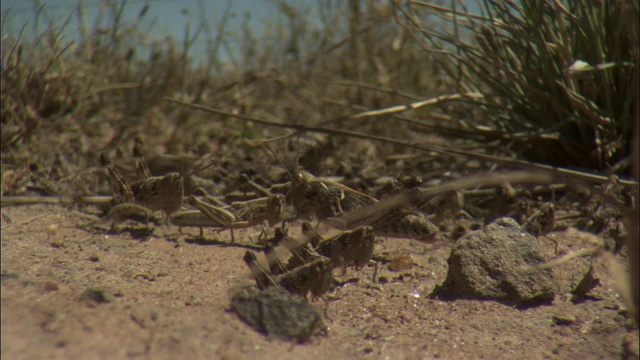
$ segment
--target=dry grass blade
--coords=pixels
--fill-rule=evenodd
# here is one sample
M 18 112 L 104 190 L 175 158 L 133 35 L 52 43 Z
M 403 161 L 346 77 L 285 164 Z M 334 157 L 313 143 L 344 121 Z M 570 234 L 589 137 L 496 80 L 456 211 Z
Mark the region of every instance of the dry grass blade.
M 607 183 L 610 179 L 606 176 L 585 172 L 526 161 L 495 156 L 482 153 L 461 150 L 433 145 L 416 144 L 408 141 L 403 141 L 387 137 L 346 130 L 320 127 L 316 127 L 293 124 L 281 123 L 259 119 L 254 117 L 246 116 L 216 109 L 175 99 L 166 98 L 165 100 L 200 110 L 262 125 L 280 128 L 286 128 L 304 132 L 311 132 L 350 137 L 375 141 L 392 144 L 424 151 L 432 151 L 449 154 L 465 156 L 494 162 L 508 166 L 515 166 L 533 170 L 544 171 L 573 178 L 589 181 L 603 183 Z M 634 181 L 621 179 L 620 183 L 628 188 L 638 184 Z
M 327 223 L 339 229 L 352 229 L 359 226 L 370 224 L 381 218 L 386 214 L 398 208 L 412 204 L 420 204 L 430 197 L 440 194 L 458 190 L 484 186 L 497 186 L 505 183 L 518 184 L 536 184 L 549 183 L 554 180 L 554 177 L 548 174 L 532 172 L 508 172 L 501 173 L 472 176 L 449 182 L 443 185 L 431 188 L 415 188 L 403 193 L 386 198 L 375 204 L 349 212 L 341 216 L 328 219 Z
M 631 296 L 635 312 L 636 325 L 640 325 L 640 227 L 640 206 L 636 203 L 635 208 L 628 211 L 626 215 L 626 224 L 629 230 L 627 238 L 627 245 L 629 257 L 629 275 Z M 631 159 L 632 165 L 632 174 L 637 181 L 640 180 L 640 100 L 636 99 L 634 105 L 635 125 Z M 640 64 L 636 63 L 635 81 L 636 86 L 640 85 Z M 635 191 L 636 201 L 637 201 L 640 190 L 636 184 Z
M 576 258 L 588 256 L 593 256 L 603 252 L 603 247 L 588 247 L 590 248 L 581 249 L 577 251 L 573 251 L 556 259 L 554 259 L 546 263 L 541 264 L 534 267 L 540 269 L 547 269 L 559 266 L 567 263 Z M 526 266 L 528 267 L 523 267 L 523 269 L 532 269 L 532 266 Z
M 97 205 L 108 204 L 113 198 L 109 196 L 84 196 L 79 198 L 67 197 L 64 196 L 60 197 L 54 196 L 50 197 L 38 196 L 3 196 L 0 198 L 1 202 L 1 206 L 33 205 L 38 204 L 66 204 L 77 203 L 87 205 Z
M 605 171 L 628 156 L 626 143 L 630 139 L 633 102 L 639 97 L 638 87 L 632 80 L 638 49 L 639 6 L 637 2 L 620 2 L 598 3 L 581 0 L 566 3 L 549 0 L 537 2 L 505 2 L 486 0 L 481 2 L 482 16 L 464 10 L 460 11 L 418 1 L 397 4 L 397 20 L 461 87 L 486 90 L 484 98 L 476 103 L 476 107 L 486 113 L 492 128 L 501 133 L 519 135 L 513 138 L 519 149 L 526 149 L 527 158 L 563 166 L 585 166 Z M 433 17 L 447 24 L 442 27 L 432 27 Z M 576 71 L 580 63 L 587 70 Z

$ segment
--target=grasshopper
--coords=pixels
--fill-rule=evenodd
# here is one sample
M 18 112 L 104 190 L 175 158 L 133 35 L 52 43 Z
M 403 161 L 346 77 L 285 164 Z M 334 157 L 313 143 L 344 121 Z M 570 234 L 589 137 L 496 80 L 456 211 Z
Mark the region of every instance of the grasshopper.
M 145 223 L 147 227 L 150 220 L 157 224 L 157 220 L 154 216 L 152 211 L 145 207 L 131 203 L 123 203 L 112 206 L 105 218 L 112 220 L 111 227 L 109 231 L 113 233 L 117 232 L 117 225 L 126 220 L 132 220 Z
M 237 216 L 242 219 L 251 223 L 260 223 L 266 220 L 269 226 L 273 226 L 282 219 L 283 214 L 285 197 L 281 194 L 277 194 L 241 202 L 237 202 L 231 203 L 231 206 L 237 209 Z
M 376 232 L 379 236 L 390 237 L 398 237 L 415 239 L 424 242 L 433 242 L 439 232 L 439 228 L 423 215 L 422 213 L 405 208 L 401 208 L 390 212 L 380 219 L 369 224 Z
M 278 285 L 274 278 L 269 273 L 258 261 L 256 256 L 254 252 L 247 250 L 243 258 L 243 259 L 249 268 L 259 289 L 265 289 L 265 288 L 278 286 Z
M 288 272 L 276 277 L 276 281 L 285 289 L 290 292 L 305 297 L 310 291 L 313 297 L 319 297 L 329 290 L 333 280 L 332 271 L 331 260 L 323 256 L 319 256 L 308 263 L 298 267 Z
M 232 202 L 230 206 L 225 203 L 218 198 L 211 195 L 204 188 L 197 188 L 194 193 L 199 196 L 206 199 L 217 207 L 229 212 L 229 208 L 233 209 L 234 215 L 238 220 L 247 221 L 254 225 L 266 221 L 271 226 L 275 225 L 283 217 L 284 203 L 284 195 L 276 194 L 245 201 L 240 201 Z
M 447 219 L 454 218 L 454 220 L 464 207 L 464 194 L 459 190 L 455 190 L 435 196 L 418 208 L 423 211 L 430 214 L 434 214 L 433 221 L 438 224 Z
M 539 210 L 526 220 L 523 227 L 526 231 L 535 236 L 544 235 L 552 231 L 555 225 L 555 214 L 554 205 L 551 203 L 546 203 L 541 206 Z
M 265 198 L 257 199 L 239 206 L 240 210 L 235 213 L 220 206 L 216 206 L 208 203 L 193 195 L 188 197 L 187 202 L 201 212 L 206 219 L 201 223 L 205 226 L 210 226 L 219 227 L 230 230 L 232 241 L 233 244 L 235 241 L 234 229 L 250 227 L 261 224 L 266 220 L 271 227 L 280 219 L 282 212 L 284 197 L 278 194 Z M 194 215 L 189 215 L 193 217 L 187 219 L 186 216 L 182 219 L 178 219 L 178 225 L 189 226 L 197 226 L 198 217 Z
M 154 211 L 161 210 L 165 213 L 165 219 L 167 224 L 170 219 L 170 215 L 181 209 L 184 192 L 184 178 L 181 173 L 172 172 L 160 177 L 153 177 L 144 156 L 142 139 L 138 136 L 136 136 L 133 148 L 133 156 L 136 161 L 136 167 L 138 176 L 143 178 L 139 181 L 131 184 L 131 188 L 137 203 Z
M 213 196 L 202 187 L 199 187 L 194 190 L 193 194 L 200 197 L 204 198 L 211 203 L 217 206 L 224 208 L 228 208 L 229 206 L 224 201 L 220 200 L 220 197 L 217 197 Z
M 285 266 L 280 260 L 276 253 L 275 248 L 276 245 L 272 242 L 267 242 L 264 246 L 263 251 L 266 257 L 269 267 L 271 274 L 276 275 L 283 274 L 288 270 Z
M 152 175 L 144 156 L 143 145 L 144 147 L 142 140 L 140 136 L 136 136 L 134 140 L 134 145 L 132 151 L 135 162 L 136 168 L 136 173 L 138 180 L 142 180 L 147 179 L 152 177 Z
M 522 226 L 525 231 L 537 237 L 543 236 L 552 241 L 555 245 L 554 252 L 558 255 L 559 248 L 559 244 L 557 240 L 545 235 L 553 230 L 555 223 L 555 209 L 553 203 L 545 203 L 540 208 L 540 209 L 527 219 Z
M 314 250 L 312 253 L 304 248 L 304 244 L 300 245 L 296 248 L 290 249 L 294 256 L 288 261 L 287 268 L 294 268 L 314 257 L 316 253 L 331 260 L 332 267 L 345 267 L 353 266 L 359 268 L 367 264 L 373 258 L 373 252 L 375 236 L 373 229 L 369 226 L 363 226 L 351 231 L 345 231 L 328 238 L 324 238 L 316 232 L 309 222 L 302 222 L 302 234 L 311 245 Z
M 336 236 L 325 239 L 319 242 L 315 249 L 318 253 L 331 259 L 333 267 L 342 266 L 344 267 L 353 266 L 359 269 L 366 264 L 372 259 L 374 246 L 375 234 L 372 227 L 367 226 L 363 226 L 354 230 L 342 232 Z
M 184 227 L 200 227 L 200 237 L 204 237 L 203 228 L 206 227 L 219 228 L 222 230 L 225 228 L 218 222 L 213 220 L 208 216 L 199 210 L 183 210 L 172 214 L 171 219 L 171 223 L 181 228 Z
M 299 216 L 313 214 L 321 221 L 327 222 L 331 225 L 331 220 L 353 210 L 374 206 L 380 201 L 375 198 L 333 181 L 320 180 L 304 170 L 291 171 L 292 180 L 291 189 L 289 195 L 294 208 Z M 377 221 L 370 223 L 378 236 L 402 237 L 415 238 L 422 241 L 430 241 L 438 233 L 438 229 L 430 220 L 416 212 L 405 209 L 399 209 L 382 217 Z
M 275 276 L 263 267 L 257 260 L 255 253 L 248 251 L 244 255 L 244 260 L 249 268 L 259 288 L 262 289 L 275 286 L 284 288 L 291 293 L 296 294 L 302 297 L 306 297 L 310 291 L 313 297 L 318 297 L 328 291 L 331 285 L 333 279 L 331 271 L 331 260 L 320 255 L 309 262 L 282 274 Z
M 311 247 L 307 246 L 307 244 L 299 242 L 286 234 L 286 230 L 284 230 L 280 227 L 275 229 L 273 237 L 265 241 L 264 246 L 265 250 L 264 251 L 269 261 L 270 256 L 268 252 L 272 249 L 281 244 L 292 254 L 292 258 L 288 262 L 287 266 L 283 267 L 286 269 L 292 269 L 303 264 L 315 256 L 320 255 Z M 280 265 L 277 265 L 278 270 L 282 268 Z M 310 228 L 312 226 L 307 223 Z M 271 269 L 274 274 L 278 271 L 275 272 Z
M 249 178 L 245 173 L 241 173 L 237 181 L 239 184 L 243 185 L 243 188 L 249 188 L 255 190 L 256 193 L 261 195 L 267 197 L 271 195 L 271 192 L 267 189 L 262 186 Z
M 202 200 L 195 196 L 192 195 L 187 198 L 187 203 L 197 209 L 208 218 L 211 223 L 220 225 L 219 227 L 230 230 L 231 236 L 231 244 L 235 242 L 234 228 L 240 228 L 252 226 L 248 221 L 239 221 L 235 214 L 221 207 L 212 205 Z
M 321 221 L 339 215 L 346 211 L 376 203 L 377 199 L 357 191 L 337 182 L 322 180 L 303 170 L 297 169 L 290 171 L 291 179 L 291 188 L 289 192 L 288 197 L 294 208 L 297 215 L 301 217 L 308 217 L 313 214 Z
M 101 165 L 107 168 L 109 182 L 115 204 L 122 204 L 129 203 L 138 205 L 152 211 L 162 210 L 165 215 L 165 224 L 169 223 L 171 215 L 180 209 L 182 203 L 184 182 L 182 176 L 178 173 L 172 172 L 160 177 L 147 177 L 143 180 L 138 181 L 131 184 L 127 184 L 123 177 L 103 152 L 100 156 Z M 142 161 L 140 167 L 145 176 L 149 174 L 145 162 Z M 115 209 L 126 212 L 125 207 Z

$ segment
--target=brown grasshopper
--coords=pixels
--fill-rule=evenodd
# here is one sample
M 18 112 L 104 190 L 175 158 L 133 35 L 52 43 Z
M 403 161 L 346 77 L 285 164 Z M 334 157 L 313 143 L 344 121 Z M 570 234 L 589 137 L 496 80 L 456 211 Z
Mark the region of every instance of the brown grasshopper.
M 136 136 L 134 140 L 134 145 L 132 151 L 135 162 L 136 168 L 136 175 L 139 180 L 143 180 L 153 177 L 144 156 L 143 146 L 143 142 L 140 136 Z
M 148 177 L 143 180 L 135 182 L 128 185 L 122 176 L 105 154 L 101 154 L 100 159 L 101 165 L 107 168 L 108 174 L 108 180 L 112 191 L 115 204 L 132 203 L 153 211 L 162 210 L 165 215 L 165 223 L 169 224 L 170 216 L 181 208 L 183 193 L 183 177 L 178 173 L 172 172 L 163 176 L 153 177 Z M 143 166 L 146 170 L 145 174 L 148 174 L 148 169 L 145 162 Z
M 288 195 L 298 216 L 314 215 L 321 221 L 337 217 L 343 214 L 356 209 L 372 206 L 379 202 L 375 198 L 357 191 L 339 183 L 319 179 L 307 172 L 302 170 L 291 171 L 292 182 L 290 191 Z M 438 232 L 438 228 L 428 219 L 416 212 L 405 209 L 399 209 L 383 217 L 377 221 L 370 224 L 379 236 L 402 237 L 415 238 L 422 241 L 431 241 Z
M 192 195 L 187 198 L 187 203 L 194 207 L 207 217 L 212 223 L 217 224 L 224 229 L 229 229 L 231 234 L 231 243 L 233 244 L 235 241 L 234 228 L 242 228 L 252 226 L 248 221 L 240 221 L 235 214 L 223 208 L 208 203 L 195 196 Z
M 243 185 L 243 188 L 247 189 L 251 189 L 255 190 L 256 193 L 261 195 L 262 196 L 266 197 L 271 195 L 271 192 L 267 189 L 249 178 L 245 173 L 243 173 L 239 175 L 237 182 L 242 185 Z
M 273 242 L 269 241 L 265 243 L 263 250 L 269 266 L 269 270 L 272 275 L 278 275 L 287 272 L 287 268 L 280 260 L 275 250 L 276 246 Z
M 328 291 L 332 283 L 331 262 L 328 258 L 321 256 L 316 257 L 309 262 L 282 274 L 275 276 L 258 263 L 255 253 L 248 251 L 244 255 L 244 260 L 249 268 L 259 288 L 263 289 L 268 287 L 277 286 L 281 287 L 294 294 L 305 297 L 310 291 L 313 297 L 318 297 Z
M 266 221 L 269 226 L 273 226 L 282 219 L 285 199 L 284 195 L 280 194 L 276 194 L 242 202 L 237 202 L 231 203 L 232 207 L 237 209 L 237 217 L 254 224 Z
M 171 219 L 171 223 L 181 228 L 184 227 L 198 227 L 200 230 L 200 237 L 204 237 L 203 228 L 207 227 L 216 228 L 222 230 L 227 229 L 218 222 L 213 220 L 203 212 L 199 210 L 183 210 L 172 214 Z
M 109 232 L 117 232 L 117 225 L 126 220 L 132 220 L 145 223 L 148 228 L 149 221 L 157 222 L 157 220 L 154 216 L 153 212 L 147 208 L 133 203 L 122 203 L 111 207 L 106 215 L 106 218 L 112 220 L 112 223 Z
M 160 177 L 153 177 L 145 160 L 143 150 L 143 144 L 141 138 L 137 136 L 134 143 L 133 154 L 136 164 L 138 176 L 143 178 L 139 181 L 131 184 L 131 188 L 138 203 L 154 211 L 161 210 L 165 213 L 165 219 L 168 223 L 171 214 L 181 209 L 184 192 L 184 178 L 181 173 L 172 172 Z
M 224 229 L 230 229 L 233 244 L 235 241 L 234 229 L 250 227 L 261 224 L 266 220 L 272 226 L 281 216 L 284 198 L 282 195 L 274 195 L 267 198 L 257 199 L 249 204 L 244 204 L 240 211 L 235 213 L 220 206 L 216 206 L 206 202 L 199 198 L 193 195 L 188 197 L 187 202 L 201 212 L 207 220 L 203 221 L 204 226 L 220 227 Z M 174 222 L 177 219 L 176 225 L 183 226 L 201 226 L 196 223 L 200 219 L 195 215 L 189 215 L 189 216 L 177 214 L 178 216 L 174 217 Z
M 300 242 L 288 236 L 286 232 L 283 228 L 279 227 L 275 229 L 273 237 L 264 241 L 264 251 L 270 264 L 270 269 L 274 275 L 284 272 L 282 269 L 292 269 L 303 264 L 319 254 L 311 247 L 309 247 L 307 243 Z M 288 262 L 287 266 L 282 266 L 278 264 L 271 265 L 272 263 L 269 259 L 274 257 L 269 254 L 277 245 L 283 245 L 292 254 L 292 258 Z M 311 242 L 313 246 L 318 244 L 314 242 Z M 307 223 L 310 228 L 312 226 Z M 297 261 L 295 264 L 291 262 Z
M 422 213 L 405 208 L 401 208 L 390 212 L 378 220 L 371 223 L 370 225 L 376 232 L 379 236 L 388 237 L 395 237 L 415 239 L 424 242 L 434 242 L 439 232 L 439 228 L 423 215 Z
M 264 288 L 279 286 L 275 280 L 271 274 L 259 263 L 256 256 L 254 252 L 247 250 L 243 258 L 254 278 L 259 289 L 266 289 Z
M 218 197 L 214 196 L 202 187 L 199 187 L 194 190 L 193 195 L 198 196 L 205 199 L 215 206 L 224 207 L 222 208 L 227 208 L 230 206 L 222 200 L 221 201 L 221 197 Z
M 459 190 L 453 191 L 437 195 L 418 208 L 429 214 L 434 214 L 433 221 L 439 224 L 448 219 L 455 219 L 462 210 L 464 206 L 464 194 Z
M 228 205 L 220 199 L 209 194 L 205 189 L 200 187 L 195 189 L 194 194 L 205 199 L 215 206 L 228 211 L 233 211 L 234 216 L 239 220 L 248 222 L 254 225 L 266 221 L 271 227 L 281 220 L 283 215 L 285 198 L 283 194 L 277 194 L 273 195 L 270 193 L 266 196 L 245 201 L 236 201 Z
M 539 210 L 527 219 L 523 225 L 523 227 L 526 231 L 535 236 L 544 235 L 552 231 L 555 225 L 555 214 L 554 205 L 551 203 L 546 203 L 541 206 Z
M 556 255 L 559 250 L 559 244 L 557 240 L 545 235 L 553 230 L 555 223 L 555 209 L 553 203 L 545 203 L 540 208 L 540 209 L 527 219 L 522 226 L 525 231 L 537 237 L 543 236 L 553 242 L 555 246 L 554 250 Z
M 367 264 L 372 259 L 374 246 L 375 234 L 372 228 L 368 226 L 363 226 L 351 231 L 345 231 L 332 237 L 324 238 L 318 234 L 308 222 L 302 222 L 302 234 L 313 248 L 313 252 L 304 248 L 305 244 L 301 244 L 295 248 L 289 250 L 294 254 L 287 264 L 287 268 L 294 268 L 314 257 L 316 253 L 331 260 L 332 267 L 347 267 L 351 266 L 359 268 Z
M 375 234 L 373 228 L 368 226 L 363 226 L 353 230 L 344 232 L 336 236 L 321 240 L 315 248 L 318 253 L 331 259 L 333 266 L 352 266 L 360 268 L 368 263 L 372 259 L 374 246 Z
M 303 170 L 297 169 L 290 170 L 291 182 L 291 188 L 287 196 L 294 208 L 297 215 L 301 217 L 308 217 L 313 214 L 321 221 L 338 215 L 356 208 L 374 204 L 377 199 L 357 191 L 337 182 L 322 180 Z
M 319 297 L 329 290 L 333 280 L 332 271 L 331 260 L 320 255 L 311 261 L 288 272 L 276 277 L 276 281 L 285 289 L 290 292 L 301 296 L 305 298 L 310 291 L 313 297 Z

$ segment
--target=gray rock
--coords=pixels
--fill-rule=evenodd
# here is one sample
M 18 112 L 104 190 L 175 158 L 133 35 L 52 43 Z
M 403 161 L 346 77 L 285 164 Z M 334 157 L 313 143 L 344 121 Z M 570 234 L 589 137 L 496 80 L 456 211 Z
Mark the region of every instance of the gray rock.
M 432 296 L 448 298 L 468 298 L 491 299 L 514 305 L 532 305 L 553 299 L 555 286 L 552 270 L 546 269 L 538 269 L 533 266 L 545 262 L 538 246 L 537 239 L 523 230 L 516 221 L 510 218 L 499 218 L 479 231 L 469 234 L 456 243 L 448 260 L 449 270 L 445 282 L 434 290 Z
M 273 287 L 263 290 L 251 287 L 244 290 L 232 297 L 231 309 L 245 322 L 257 330 L 265 334 L 270 339 L 276 339 L 292 340 L 301 343 L 308 341 L 314 335 L 326 334 L 327 329 L 322 319 L 321 312 L 315 305 L 311 304 L 304 298 L 291 294 L 285 290 Z

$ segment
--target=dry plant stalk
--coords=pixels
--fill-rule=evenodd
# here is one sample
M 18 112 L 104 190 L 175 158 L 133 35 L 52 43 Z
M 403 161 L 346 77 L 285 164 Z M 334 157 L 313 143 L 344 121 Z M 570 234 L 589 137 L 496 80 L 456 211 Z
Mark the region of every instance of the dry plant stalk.
M 640 326 L 640 230 L 640 208 L 637 203 L 638 199 L 639 189 L 636 184 L 635 193 L 636 200 L 635 209 L 630 210 L 626 217 L 626 222 L 628 230 L 627 244 L 629 257 L 630 285 L 631 294 L 635 313 L 636 324 Z M 635 133 L 632 145 L 631 159 L 632 173 L 636 181 L 640 181 L 640 102 L 636 98 L 634 107 L 635 129 Z M 637 86 L 640 81 L 638 80 L 640 69 L 638 68 L 639 64 L 636 63 L 635 81 Z
M 533 162 L 497 156 L 476 152 L 462 150 L 451 147 L 447 147 L 425 144 L 418 144 L 388 137 L 348 130 L 292 124 L 264 120 L 254 117 L 238 114 L 188 102 L 178 99 L 168 97 L 164 100 L 174 103 L 239 121 L 251 122 L 265 126 L 287 129 L 292 129 L 298 132 L 311 132 L 370 140 L 420 150 L 461 156 L 493 162 L 511 167 L 516 167 L 555 174 L 568 177 L 592 182 L 609 183 L 609 178 L 606 176 Z M 620 183 L 626 187 L 636 186 L 637 182 L 624 179 L 620 179 Z M 272 140 L 264 140 L 262 141 L 249 141 L 255 146 L 261 145 Z M 283 137 L 277 137 L 278 140 L 291 136 L 291 133 Z
M 489 115 L 491 130 L 483 133 L 490 138 L 510 139 L 520 147 L 531 149 L 528 157 L 534 156 L 544 162 L 569 165 L 588 164 L 591 168 L 604 170 L 623 159 L 628 148 L 625 140 L 632 137 L 633 102 L 638 98 L 638 85 L 632 78 L 637 70 L 639 7 L 638 2 L 613 2 L 604 4 L 586 0 L 563 2 L 548 0 L 535 2 L 497 1 L 488 0 L 480 1 L 483 15 L 472 13 L 462 3 L 452 2 L 452 9 L 417 0 L 396 3 L 396 20 L 441 67 L 462 88 L 489 89 L 492 95 L 476 102 L 475 107 Z M 434 28 L 432 18 L 444 24 Z
M 437 187 L 429 188 L 414 188 L 405 192 L 386 198 L 372 205 L 356 209 L 352 211 L 333 218 L 327 219 L 327 223 L 335 228 L 343 230 L 352 229 L 358 226 L 367 225 L 371 224 L 379 220 L 389 213 L 399 208 L 410 204 L 419 205 L 423 203 L 429 198 L 439 194 L 443 194 L 463 189 L 484 186 L 497 186 L 505 183 L 518 184 L 528 183 L 535 184 L 549 183 L 555 178 L 550 174 L 543 173 L 522 171 L 523 172 L 509 172 L 472 176 L 452 181 Z

